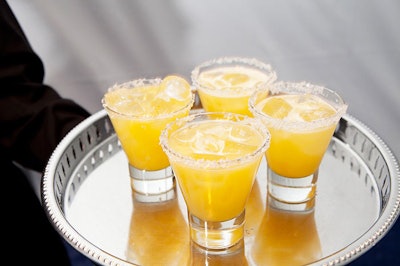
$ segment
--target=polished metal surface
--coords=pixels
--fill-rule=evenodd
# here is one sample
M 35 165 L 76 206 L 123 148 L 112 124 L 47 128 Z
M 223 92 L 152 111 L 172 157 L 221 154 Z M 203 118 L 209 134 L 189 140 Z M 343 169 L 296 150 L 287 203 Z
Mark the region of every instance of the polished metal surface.
M 143 252 L 146 257 L 129 256 L 132 252 L 132 241 L 136 247 L 146 244 L 138 240 L 131 238 L 132 232 L 131 220 L 138 211 L 132 199 L 127 162 L 105 111 L 99 111 L 76 127 L 59 145 L 49 161 L 43 180 L 42 201 L 51 221 L 63 237 L 75 248 L 95 262 L 102 265 L 138 265 L 149 256 L 154 256 L 151 252 Z M 348 114 L 341 121 L 322 163 L 319 177 L 315 207 L 315 221 L 321 252 L 319 256 L 308 263 L 312 265 L 343 265 L 359 257 L 381 240 L 392 226 L 400 212 L 400 175 L 398 162 L 386 144 L 372 131 L 360 121 Z M 255 211 L 253 203 L 247 206 L 248 213 L 255 213 L 254 219 L 247 226 L 243 250 L 243 257 L 249 265 L 256 265 L 252 259 L 251 250 L 258 244 L 254 240 L 266 206 L 266 166 L 264 161 L 257 176 L 257 184 L 260 192 L 255 197 L 260 207 Z M 179 216 L 186 217 L 186 207 L 178 189 L 177 194 L 180 212 Z M 179 248 L 185 259 L 190 260 L 194 255 L 188 251 L 185 243 Z M 153 235 L 153 239 L 158 239 L 157 231 L 150 228 L 147 234 Z

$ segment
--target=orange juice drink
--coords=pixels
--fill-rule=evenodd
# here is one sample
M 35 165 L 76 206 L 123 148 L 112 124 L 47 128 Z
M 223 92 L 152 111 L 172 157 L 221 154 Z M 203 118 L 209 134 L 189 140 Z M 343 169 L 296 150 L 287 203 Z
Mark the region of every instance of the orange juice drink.
M 234 57 L 225 57 L 208 61 L 196 67 L 192 72 L 192 81 L 194 86 L 197 90 L 200 100 L 205 111 L 212 112 L 231 112 L 251 116 L 248 106 L 248 101 L 250 96 L 258 86 L 270 84 L 276 80 L 276 73 L 272 70 L 271 66 L 259 61 L 255 59 Z
M 178 179 L 183 194 L 191 213 L 204 220 L 211 221 L 223 221 L 231 219 L 241 213 L 251 190 L 261 157 L 261 155 L 246 162 L 240 162 L 228 168 L 219 167 L 221 160 L 235 160 L 252 153 L 262 146 L 264 140 L 262 135 L 245 124 L 242 125 L 236 122 L 216 120 L 212 121 L 204 121 L 193 126 L 189 126 L 172 133 L 168 141 L 169 145 L 174 151 L 201 162 L 193 165 L 189 165 L 179 161 L 171 160 L 171 164 Z M 202 160 L 208 160 L 204 164 Z
M 145 179 L 144 175 L 146 175 L 144 171 L 148 171 L 155 180 L 160 176 L 153 171 L 167 172 L 163 170 L 169 167 L 169 162 L 167 157 L 159 144 L 159 137 L 166 124 L 178 118 L 183 117 L 188 115 L 194 101 L 194 97 L 189 84 L 185 79 L 177 76 L 168 76 L 162 80 L 158 78 L 152 79 L 140 79 L 114 86 L 109 89 L 102 100 L 103 105 L 107 112 L 123 149 L 127 157 L 129 163 L 131 175 L 136 179 Z
M 161 143 L 164 150 L 167 154 L 189 211 L 189 223 L 192 229 L 192 237 L 198 244 L 211 248 L 225 248 L 238 242 L 243 236 L 244 209 L 263 155 L 269 144 L 269 133 L 261 121 L 237 114 L 227 113 L 199 113 L 169 124 L 161 136 Z M 231 232 L 223 233 L 224 228 Z M 231 228 L 233 224 L 235 228 Z
M 322 127 L 310 130 L 296 130 L 290 131 L 272 126 L 269 127 L 270 131 L 274 138 L 271 142 L 270 148 L 267 152 L 269 167 L 275 172 L 281 175 L 294 178 L 307 176 L 315 172 L 319 165 L 324 154 L 335 129 L 336 122 Z M 262 112 L 272 117 L 280 119 L 285 119 L 289 121 L 308 122 L 329 117 L 336 114 L 336 110 L 330 105 L 317 96 L 311 94 L 301 95 L 283 95 L 271 96 L 260 102 L 258 106 Z
M 266 155 L 268 166 L 272 173 L 284 178 L 309 178 L 315 181 L 318 169 L 325 152 L 329 144 L 337 124 L 343 114 L 345 113 L 347 106 L 338 94 L 333 91 L 323 87 L 314 85 L 307 83 L 291 83 L 279 82 L 265 90 L 261 89 L 252 96 L 249 103 L 251 109 L 254 115 L 262 119 L 268 128 L 271 134 L 271 139 L 270 148 L 267 150 Z

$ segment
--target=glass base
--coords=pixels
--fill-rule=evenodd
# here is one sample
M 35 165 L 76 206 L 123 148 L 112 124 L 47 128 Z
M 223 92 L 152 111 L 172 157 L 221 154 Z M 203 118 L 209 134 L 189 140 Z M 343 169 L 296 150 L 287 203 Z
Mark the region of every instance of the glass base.
M 135 192 L 140 193 L 146 195 L 153 195 L 162 194 L 167 192 L 171 190 L 175 187 L 175 180 L 173 172 L 171 167 L 169 166 L 163 169 L 155 171 L 150 171 L 138 169 L 129 164 L 129 172 L 131 179 L 131 187 Z
M 226 265 L 233 266 L 238 265 L 242 266 L 244 265 L 248 265 L 247 260 L 245 256 L 245 248 L 244 239 L 243 239 L 233 246 L 229 248 L 218 250 L 212 250 L 201 247 L 197 244 L 191 240 L 191 253 L 189 263 L 186 265 Z
M 132 199 L 135 201 L 142 203 L 159 203 L 166 202 L 172 200 L 176 198 L 176 193 L 175 189 L 171 189 L 166 192 L 157 194 L 147 194 L 139 193 L 134 190 L 132 190 Z
M 314 198 L 316 193 L 316 188 L 318 177 L 318 171 L 311 175 L 305 177 L 297 178 L 290 178 L 282 176 L 278 174 L 273 171 L 268 167 L 268 177 L 267 175 L 268 183 L 268 192 L 270 196 L 283 203 L 302 203 L 307 202 Z
M 307 201 L 298 203 L 292 203 L 284 202 L 280 201 L 273 197 L 268 193 L 267 200 L 269 207 L 279 210 L 292 212 L 296 212 L 300 213 L 301 212 L 305 213 L 309 212 L 314 211 L 315 207 L 315 197 Z
M 240 242 L 243 238 L 244 234 L 244 230 L 245 212 L 243 211 L 240 215 L 230 220 L 219 222 L 213 222 L 205 221 L 189 213 L 188 212 L 190 230 L 191 240 L 196 244 L 203 248 L 210 250 L 220 250 L 230 248 Z

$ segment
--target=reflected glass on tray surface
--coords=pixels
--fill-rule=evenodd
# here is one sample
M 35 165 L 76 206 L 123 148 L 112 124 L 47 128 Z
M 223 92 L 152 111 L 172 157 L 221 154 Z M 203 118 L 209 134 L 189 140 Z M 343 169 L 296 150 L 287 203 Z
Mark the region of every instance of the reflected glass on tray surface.
M 127 257 L 129 261 L 141 265 L 185 265 L 189 259 L 190 245 L 189 231 L 184 217 L 179 205 L 177 195 L 176 188 L 164 193 L 156 196 L 150 195 L 144 195 L 133 191 L 132 195 L 133 207 L 130 224 L 129 237 L 127 249 Z
M 268 265 L 272 266 L 291 265 L 305 265 L 316 261 L 322 257 L 322 249 L 314 216 L 315 210 L 313 206 L 309 206 L 310 208 L 304 211 L 292 211 L 278 208 L 273 204 L 274 199 L 269 194 L 267 197 L 266 209 L 255 237 L 253 246 L 250 252 L 250 256 L 255 265 Z
M 217 251 L 215 250 L 210 250 L 202 248 L 192 242 L 191 247 L 190 259 L 187 266 L 226 266 L 245 266 L 249 265 L 247 259 L 245 255 L 245 248 L 244 241 L 242 238 L 237 244 L 229 248 Z
M 123 149 L 128 159 L 130 172 L 132 189 L 143 194 L 155 194 L 162 193 L 171 189 L 174 187 L 174 177 L 167 157 L 159 145 L 159 137 L 166 124 L 178 118 L 183 117 L 188 115 L 195 99 L 187 80 L 180 77 L 171 75 L 162 79 L 158 78 L 150 79 L 137 79 L 124 83 L 115 85 L 108 89 L 103 98 L 102 103 L 111 121 Z

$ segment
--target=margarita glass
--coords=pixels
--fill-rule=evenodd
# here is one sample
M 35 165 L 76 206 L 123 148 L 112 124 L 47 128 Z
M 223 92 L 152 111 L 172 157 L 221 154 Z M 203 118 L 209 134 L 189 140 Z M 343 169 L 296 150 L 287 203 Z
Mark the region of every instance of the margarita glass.
M 284 82 L 280 81 L 267 88 L 256 91 L 249 100 L 249 107 L 253 115 L 261 119 L 268 128 L 271 134 L 270 148 L 266 152 L 268 167 L 268 191 L 274 197 L 283 201 L 292 202 L 305 202 L 315 196 L 316 184 L 318 177 L 318 169 L 332 137 L 338 122 L 347 110 L 347 106 L 339 94 L 325 87 L 303 82 Z
M 168 76 L 163 79 L 158 78 L 150 79 L 138 79 L 121 84 L 118 84 L 108 89 L 102 100 L 103 106 L 107 112 L 123 149 L 128 159 L 132 188 L 137 192 L 147 194 L 154 194 L 163 193 L 174 187 L 174 177 L 167 157 L 159 144 L 159 137 L 161 132 L 168 123 L 177 119 L 188 115 L 195 99 L 188 82 L 184 79 L 177 76 Z
M 245 219 L 245 206 L 252 188 L 261 160 L 269 144 L 269 133 L 265 126 L 257 119 L 233 113 L 214 113 L 197 113 L 169 124 L 163 132 L 160 139 L 162 147 L 168 156 L 188 209 L 188 216 L 191 238 L 196 244 L 209 249 L 225 249 L 238 243 L 243 237 L 243 227 Z
M 251 94 L 255 91 L 257 87 L 261 86 L 265 87 L 274 82 L 277 77 L 275 72 L 271 66 L 253 58 L 231 57 L 223 57 L 204 62 L 197 66 L 191 73 L 192 84 L 197 91 L 204 110 L 210 112 L 231 112 L 251 116 L 252 115 L 248 108 L 248 101 Z

